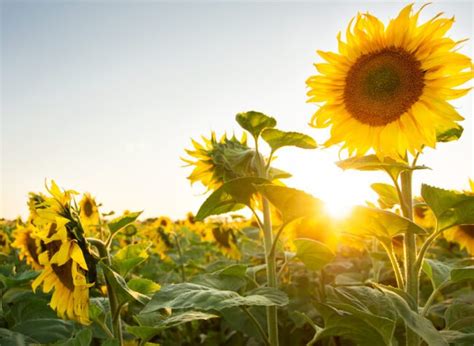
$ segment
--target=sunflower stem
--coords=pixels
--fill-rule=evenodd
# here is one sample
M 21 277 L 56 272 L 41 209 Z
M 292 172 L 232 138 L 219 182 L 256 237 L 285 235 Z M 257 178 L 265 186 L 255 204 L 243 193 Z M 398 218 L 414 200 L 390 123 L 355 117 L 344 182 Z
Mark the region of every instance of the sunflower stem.
M 109 301 L 111 318 L 112 325 L 114 338 L 119 341 L 119 345 L 122 346 L 123 344 L 122 328 L 121 324 L 120 311 L 121 307 L 118 303 L 117 295 L 112 285 L 106 277 L 105 280 L 106 281 L 107 293 Z M 105 243 L 101 240 L 94 238 L 87 238 L 87 241 L 92 245 L 96 247 L 99 253 L 100 258 L 110 267 L 111 263 L 110 252 L 109 254 L 107 243 Z
M 416 268 L 417 253 L 416 242 L 416 235 L 410 231 L 406 231 L 404 238 L 404 253 L 405 279 L 405 290 L 413 299 L 415 303 L 415 310 L 418 314 L 418 303 L 419 287 L 418 272 Z M 403 215 L 408 219 L 413 220 L 412 186 L 412 170 L 408 170 L 401 173 L 401 189 L 402 197 L 401 204 Z M 414 331 L 407 327 L 406 332 L 407 346 L 415 346 L 419 345 L 419 337 Z

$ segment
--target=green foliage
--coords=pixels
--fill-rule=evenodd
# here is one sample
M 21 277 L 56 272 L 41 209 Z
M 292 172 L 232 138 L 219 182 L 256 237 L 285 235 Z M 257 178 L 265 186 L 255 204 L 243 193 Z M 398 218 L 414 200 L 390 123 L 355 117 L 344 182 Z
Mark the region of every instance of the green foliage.
M 422 196 L 435 215 L 438 221 L 438 227 L 440 231 L 456 225 L 467 224 L 474 224 L 474 195 L 447 190 L 423 184 L 421 192 Z
M 128 225 L 134 222 L 139 217 L 142 212 L 143 211 L 138 211 L 140 212 L 130 212 L 132 213 L 125 214 L 110 221 L 109 221 L 107 225 L 112 234 L 116 233 Z
M 370 186 L 379 196 L 378 203 L 382 209 L 391 209 L 396 205 L 400 205 L 399 199 L 396 188 L 391 185 L 383 183 L 375 183 Z
M 440 142 L 448 142 L 452 141 L 459 140 L 463 133 L 463 127 L 457 124 L 457 126 L 440 133 L 437 133 L 437 141 Z
M 276 126 L 277 122 L 274 118 L 266 115 L 262 113 L 254 111 L 247 111 L 249 112 L 238 113 L 236 116 L 236 120 L 241 127 L 246 130 L 256 139 L 258 138 L 264 129 L 268 128 L 272 128 Z
M 114 255 L 113 260 L 113 267 L 121 276 L 125 276 L 137 266 L 145 261 L 149 256 L 147 250 L 152 244 L 140 243 L 142 244 L 132 244 L 125 247 L 121 249 Z
M 287 132 L 276 129 L 270 128 L 266 128 L 261 134 L 262 138 L 268 143 L 272 151 L 274 152 L 280 148 L 286 146 L 293 146 L 304 149 L 315 149 L 317 146 L 316 141 L 311 137 L 307 135 L 296 132 Z
M 296 247 L 296 255 L 305 265 L 308 269 L 313 270 L 318 270 L 322 269 L 325 265 L 329 263 L 333 260 L 335 256 L 334 252 L 322 243 L 311 239 L 295 239 L 294 243 Z

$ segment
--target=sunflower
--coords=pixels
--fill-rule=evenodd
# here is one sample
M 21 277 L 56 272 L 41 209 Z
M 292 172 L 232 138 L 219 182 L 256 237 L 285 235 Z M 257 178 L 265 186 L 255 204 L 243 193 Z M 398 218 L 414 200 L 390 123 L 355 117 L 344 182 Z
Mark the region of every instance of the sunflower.
M 372 148 L 379 157 L 385 156 L 397 159 L 405 157 L 407 151 L 414 155 L 422 150 L 424 146 L 435 147 L 438 135 L 452 129 L 459 128 L 457 121 L 464 120 L 448 101 L 465 95 L 471 88 L 454 89 L 473 78 L 471 59 L 456 51 L 461 41 L 454 41 L 445 35 L 454 22 L 454 18 L 443 18 L 441 13 L 421 25 L 417 22 L 421 9 L 413 14 L 411 4 L 401 10 L 398 16 L 385 26 L 379 19 L 369 13 L 357 15 L 347 27 L 345 43 L 338 34 L 338 53 L 317 51 L 327 63 L 314 64 L 320 75 L 312 76 L 307 80 L 309 102 L 323 103 L 311 118 L 311 125 L 318 128 L 332 126 L 326 146 L 343 143 L 342 149 L 347 149 L 350 155 L 363 155 Z
M 94 198 L 88 193 L 84 193 L 83 197 L 79 203 L 81 223 L 86 230 L 86 231 L 91 232 L 99 225 L 100 219 L 98 208 L 98 206 Z
M 214 132 L 209 139 L 203 136 L 203 145 L 192 139 L 194 150 L 186 150 L 189 156 L 197 160 L 181 159 L 185 162 L 194 167 L 193 172 L 187 178 L 193 183 L 200 182 L 210 190 L 215 190 L 221 186 L 224 182 L 237 178 L 250 175 L 256 175 L 256 171 L 253 166 L 254 151 L 247 146 L 247 138 L 245 132 L 239 141 L 235 136 L 227 139 L 227 135 L 222 136 L 218 141 Z
M 41 284 L 45 293 L 53 291 L 50 306 L 57 312 L 60 317 L 78 321 L 83 324 L 89 324 L 89 289 L 95 276 L 95 267 L 83 236 L 84 232 L 79 220 L 77 211 L 73 209 L 72 196 L 76 192 L 70 191 L 62 191 L 53 181 L 51 186 L 48 190 L 52 196 L 45 198 L 41 209 L 35 209 L 38 215 L 35 221 L 37 229 L 35 236 L 39 238 L 41 251 L 38 255 L 38 262 L 43 268 L 42 273 L 33 281 L 32 285 L 34 292 Z
M 141 230 L 140 233 L 143 238 L 151 241 L 153 245 L 153 248 L 158 255 L 159 255 L 161 259 L 169 259 L 167 254 L 168 250 L 174 247 L 174 241 L 175 241 L 173 237 L 174 233 L 174 226 L 172 220 L 167 217 L 163 216 L 158 218 L 145 221 Z
M 41 251 L 41 244 L 40 240 L 36 235 L 36 230 L 35 226 L 31 224 L 23 225 L 18 223 L 16 228 L 13 233 L 14 240 L 11 244 L 11 246 L 19 250 L 19 256 L 20 260 L 25 259 L 26 263 L 34 269 L 37 270 L 43 269 L 39 262 L 38 256 Z
M 8 234 L 2 230 L 0 230 L 0 253 L 7 254 L 11 253 L 10 252 L 10 240 Z

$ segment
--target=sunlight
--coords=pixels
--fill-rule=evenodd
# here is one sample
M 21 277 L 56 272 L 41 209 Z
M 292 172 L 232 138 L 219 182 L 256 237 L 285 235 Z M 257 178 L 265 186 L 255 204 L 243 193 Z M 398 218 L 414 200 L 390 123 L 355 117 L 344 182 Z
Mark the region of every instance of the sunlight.
M 333 218 L 339 220 L 347 218 L 350 214 L 352 210 L 355 205 L 356 204 L 349 200 L 343 200 L 335 196 L 334 198 L 330 198 L 324 199 L 324 207 L 326 212 Z

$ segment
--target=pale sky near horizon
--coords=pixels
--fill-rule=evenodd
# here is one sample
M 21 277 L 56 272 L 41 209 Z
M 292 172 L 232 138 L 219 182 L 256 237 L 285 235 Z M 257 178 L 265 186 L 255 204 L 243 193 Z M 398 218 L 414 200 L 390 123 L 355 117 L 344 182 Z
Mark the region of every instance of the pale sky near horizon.
M 325 131 L 312 129 L 307 125 L 317 106 L 307 103 L 305 80 L 315 72 L 312 63 L 319 61 L 315 50 L 336 50 L 336 36 L 356 13 L 368 11 L 384 20 L 395 16 L 405 3 L 397 2 L 281 2 L 183 3 L 90 1 L 86 2 L 46 1 L 2 1 L 1 6 L 1 64 L 0 217 L 13 218 L 27 215 L 26 201 L 29 191 L 44 191 L 44 179 L 53 179 L 62 187 L 82 192 L 89 191 L 104 205 L 102 211 L 144 210 L 144 216 L 169 215 L 182 218 L 188 210 L 195 212 L 205 198 L 202 186 L 191 187 L 186 177 L 191 172 L 180 160 L 192 137 L 207 136 L 212 132 L 242 134 L 234 119 L 236 112 L 257 110 L 276 117 L 281 129 L 305 132 L 321 143 L 327 138 Z M 333 207 L 345 207 L 376 198 L 369 185 L 374 182 L 387 180 L 383 175 L 353 171 L 343 172 L 333 164 L 338 158 L 338 148 L 306 151 L 298 149 L 282 150 L 275 165 L 294 174 L 287 184 L 307 191 L 327 201 Z M 459 142 L 440 145 L 436 151 L 428 150 L 419 162 L 434 169 L 416 173 L 416 186 L 423 182 L 448 188 L 467 189 L 469 176 L 474 178 L 474 162 L 473 99 L 471 95 L 453 103 L 464 117 L 465 133 Z M 460 51 L 473 57 L 473 3 L 449 1 L 430 5 L 423 11 L 422 19 L 426 20 L 441 11 L 457 19 L 449 35 L 456 39 L 471 38 Z

